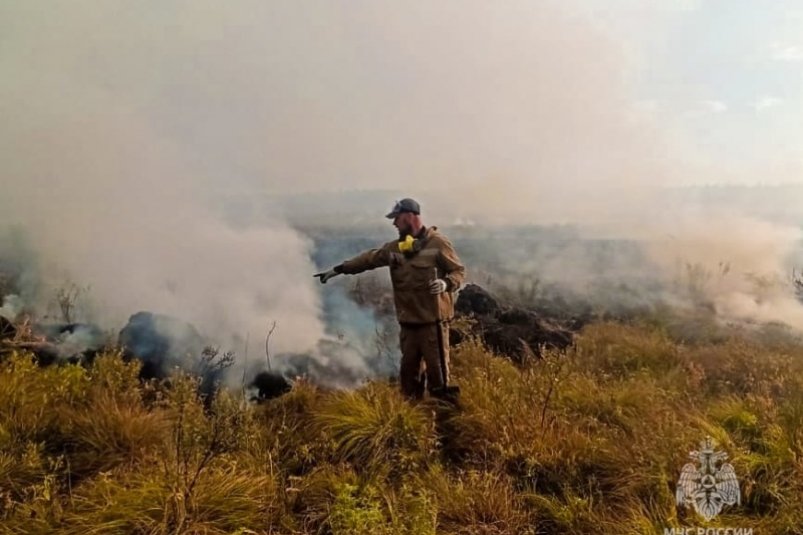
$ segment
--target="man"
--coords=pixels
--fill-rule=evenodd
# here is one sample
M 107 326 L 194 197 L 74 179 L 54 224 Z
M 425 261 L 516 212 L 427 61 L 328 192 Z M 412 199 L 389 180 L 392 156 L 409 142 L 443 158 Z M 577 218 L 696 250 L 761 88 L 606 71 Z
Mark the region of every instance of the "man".
M 357 274 L 367 270 L 389 266 L 397 318 L 401 328 L 400 335 L 401 360 L 400 379 L 402 393 L 409 398 L 422 398 L 425 382 L 431 396 L 443 398 L 454 396 L 457 388 L 449 388 L 449 323 L 454 317 L 454 295 L 464 280 L 465 270 L 449 240 L 434 227 L 425 228 L 420 215 L 420 204 L 413 199 L 405 198 L 398 202 L 386 217 L 392 220 L 399 233 L 399 239 L 387 243 L 376 249 L 369 250 L 326 271 L 315 275 L 323 283 L 340 274 Z

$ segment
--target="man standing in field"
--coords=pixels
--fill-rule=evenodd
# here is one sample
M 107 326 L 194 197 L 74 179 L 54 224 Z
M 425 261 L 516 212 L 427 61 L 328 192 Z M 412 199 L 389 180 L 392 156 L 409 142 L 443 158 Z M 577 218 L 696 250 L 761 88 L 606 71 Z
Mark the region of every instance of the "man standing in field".
M 378 248 L 366 251 L 326 271 L 315 275 L 323 283 L 340 274 L 355 274 L 385 266 L 390 268 L 397 318 L 400 325 L 400 347 L 402 355 L 400 370 L 401 392 L 408 398 L 415 399 L 422 397 L 425 383 L 432 397 L 448 398 L 456 396 L 456 387 L 449 387 L 449 323 L 454 317 L 454 295 L 464 280 L 465 270 L 450 241 L 434 227 L 425 228 L 420 215 L 420 204 L 412 199 L 406 198 L 397 202 L 387 217 L 399 231 L 399 239 L 387 243 Z

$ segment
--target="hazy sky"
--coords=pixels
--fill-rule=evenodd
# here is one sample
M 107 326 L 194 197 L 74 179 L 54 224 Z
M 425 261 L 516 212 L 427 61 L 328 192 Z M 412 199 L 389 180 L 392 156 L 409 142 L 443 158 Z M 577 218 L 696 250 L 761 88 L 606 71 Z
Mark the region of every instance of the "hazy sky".
M 634 104 L 642 110 L 655 116 L 682 156 L 690 161 L 723 170 L 723 175 L 715 177 L 698 176 L 689 181 L 800 182 L 803 178 L 803 2 L 796 0 L 759 1 L 699 0 L 650 1 L 640 0 L 586 0 L 581 8 L 626 49 L 629 57 L 628 78 L 633 90 Z
M 195 183 L 215 188 L 291 192 L 403 186 L 451 191 L 457 183 L 465 199 L 487 199 L 504 206 L 511 191 L 521 204 L 545 198 L 557 202 L 596 188 L 669 183 L 801 181 L 803 134 L 803 3 L 790 1 L 597 0 L 488 2 L 475 0 L 432 2 L 211 0 L 122 2 L 113 0 L 23 1 L 1 0 L 0 5 L 0 140 L 23 146 L 14 157 L 24 159 L 35 144 L 41 156 L 54 147 L 32 133 L 66 135 L 79 140 L 92 129 L 111 143 L 131 143 L 125 126 L 105 124 L 104 114 L 126 114 L 187 165 Z M 16 163 L 22 170 L 11 181 L 31 171 L 26 161 Z M 487 188 L 490 181 L 501 181 L 502 188 Z

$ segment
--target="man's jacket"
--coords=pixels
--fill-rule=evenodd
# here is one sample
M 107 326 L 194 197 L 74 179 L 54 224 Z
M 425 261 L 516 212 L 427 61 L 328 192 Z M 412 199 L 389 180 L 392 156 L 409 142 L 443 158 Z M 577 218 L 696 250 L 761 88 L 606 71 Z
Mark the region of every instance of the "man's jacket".
M 454 315 L 454 293 L 462 284 L 465 274 L 465 269 L 449 240 L 434 227 L 426 228 L 418 239 L 420 248 L 414 253 L 400 253 L 399 241 L 390 241 L 379 248 L 367 251 L 340 264 L 338 271 L 348 274 L 354 274 L 389 265 L 394 294 L 395 307 L 399 324 L 425 324 L 451 320 Z M 447 284 L 447 291 L 436 295 L 430 294 L 429 283 L 437 278 L 445 280 Z

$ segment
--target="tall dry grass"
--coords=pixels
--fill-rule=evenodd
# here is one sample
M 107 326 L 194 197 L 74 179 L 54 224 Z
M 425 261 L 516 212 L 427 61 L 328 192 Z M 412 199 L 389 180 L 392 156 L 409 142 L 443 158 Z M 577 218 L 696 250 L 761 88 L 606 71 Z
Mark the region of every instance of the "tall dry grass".
M 299 380 L 289 394 L 256 407 L 225 391 L 210 401 L 200 397 L 197 378 L 178 375 L 163 383 L 140 383 L 136 363 L 125 363 L 118 354 L 103 355 L 88 367 L 68 364 L 40 369 L 29 354 L 13 354 L 0 363 L 0 533 L 112 533 L 509 534 L 663 533 L 665 527 L 702 526 L 704 521 L 674 503 L 675 484 L 689 453 L 708 434 L 727 452 L 741 482 L 742 503 L 708 524 L 753 527 L 756 533 L 803 533 L 803 347 L 791 342 L 769 344 L 740 332 L 718 331 L 715 337 L 678 338 L 676 317 L 667 323 L 655 319 L 636 325 L 600 323 L 587 326 L 572 348 L 515 365 L 470 339 L 454 350 L 454 377 L 463 390 L 459 408 L 430 400 L 414 404 L 404 400 L 393 385 L 375 380 L 353 391 L 329 391 Z

